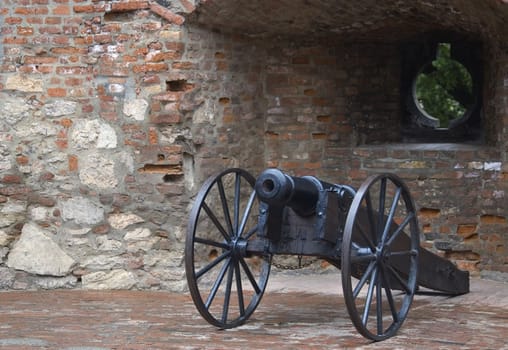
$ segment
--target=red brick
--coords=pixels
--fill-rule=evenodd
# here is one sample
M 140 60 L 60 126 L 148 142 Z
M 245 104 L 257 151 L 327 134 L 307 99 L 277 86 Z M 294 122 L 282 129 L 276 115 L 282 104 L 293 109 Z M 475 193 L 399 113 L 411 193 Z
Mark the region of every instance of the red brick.
M 91 73 L 91 69 L 87 67 L 66 66 L 61 66 L 56 68 L 56 73 L 60 75 L 82 75 Z
M 165 45 L 166 49 L 171 51 L 180 53 L 184 51 L 185 49 L 185 44 L 181 42 L 166 42 Z
M 146 9 L 150 7 L 150 6 L 148 1 L 140 0 L 136 1 L 130 0 L 129 1 L 115 2 L 111 4 L 111 11 L 114 12 L 135 11 L 133 10 Z
M 102 235 L 107 234 L 110 230 L 111 228 L 109 224 L 100 224 L 102 225 L 98 225 L 93 228 L 92 231 L 95 234 Z
M 44 56 L 25 56 L 24 59 L 24 63 L 27 64 L 53 64 L 57 62 L 58 61 L 58 57 Z
M 104 44 L 108 44 L 113 42 L 113 38 L 111 34 L 96 34 L 98 35 L 94 35 L 93 40 L 94 43 Z
M 150 128 L 149 131 L 148 136 L 149 144 L 154 145 L 158 144 L 158 134 L 157 129 L 153 128 Z
M 290 161 L 282 161 L 280 164 L 280 165 L 282 169 L 291 170 L 297 169 L 302 167 L 302 163 L 298 162 Z
M 124 76 L 128 76 L 129 74 L 129 70 L 128 66 L 124 66 L 116 65 L 114 67 L 102 66 L 99 67 L 99 71 L 97 72 L 101 75 L 108 76 L 117 76 L 119 77 Z
M 73 8 L 74 12 L 79 13 L 88 13 L 101 12 L 105 12 L 105 8 L 106 9 L 104 4 L 95 4 L 93 5 L 74 5 Z
M 47 15 L 49 11 L 47 7 L 39 7 L 32 6 L 28 7 L 20 7 L 16 8 L 14 12 L 16 14 L 25 15 Z
M 160 84 L 160 77 L 156 75 L 149 75 L 141 78 L 142 85 L 143 84 L 145 85 Z
M 147 47 L 141 47 L 143 48 L 138 48 L 135 50 L 134 51 L 135 54 L 140 56 L 144 56 L 148 54 L 149 50 Z
M 87 53 L 87 49 L 81 48 L 66 46 L 68 47 L 55 47 L 51 48 L 51 53 L 53 53 L 56 55 L 68 55 L 77 54 L 84 55 Z
M 457 228 L 457 234 L 461 236 L 465 239 L 466 239 L 476 234 L 477 232 L 477 225 L 475 224 L 459 224 Z
M 145 61 L 148 62 L 159 62 L 169 60 L 180 59 L 183 53 L 179 52 L 158 52 L 156 53 L 148 53 L 145 57 Z
M 64 127 L 67 128 L 71 127 L 73 123 L 72 119 L 68 118 L 64 118 L 60 120 L 59 124 Z
M 179 0 L 180 3 L 184 8 L 187 13 L 190 13 L 194 11 L 195 10 L 195 6 L 188 0 Z
M 482 215 L 480 218 L 481 224 L 484 225 L 504 224 L 508 223 L 506 217 L 494 215 Z
M 29 36 L 33 35 L 34 31 L 32 27 L 24 27 L 18 26 L 17 29 L 17 33 L 18 35 Z
M 59 34 L 63 33 L 63 30 L 61 26 L 43 26 L 45 27 L 40 27 L 38 31 L 39 31 L 40 34 L 50 34 L 52 35 Z
M 67 16 L 71 14 L 71 10 L 70 6 L 66 5 L 59 5 L 55 7 L 52 12 L 53 14 L 58 15 Z
M 51 40 L 52 43 L 58 45 L 67 45 L 69 42 L 69 37 L 68 37 L 64 35 L 61 35 L 57 36 L 53 36 Z
M 44 23 L 48 25 L 52 25 L 61 24 L 62 20 L 62 18 L 61 17 L 49 16 L 44 19 Z
M 8 17 L 4 20 L 6 24 L 10 25 L 21 24 L 23 22 L 23 18 L 19 17 Z
M 8 184 L 18 184 L 22 183 L 22 180 L 21 176 L 13 174 L 7 174 L 1 177 L 0 182 Z
M 24 45 L 28 43 L 28 42 L 27 38 L 23 37 L 4 37 L 2 41 L 4 44 L 19 45 Z
M 155 2 L 150 3 L 150 10 L 168 21 L 168 22 L 173 23 L 178 25 L 182 25 L 185 21 L 184 17 L 181 16 L 174 13 L 168 9 L 162 6 Z
M 67 141 L 67 139 L 59 139 L 55 141 L 55 145 L 58 146 L 56 147 L 62 150 L 66 149 L 68 144 Z
M 320 169 L 322 167 L 322 163 L 319 161 L 317 162 L 305 162 L 303 166 L 306 169 Z
M 176 62 L 172 63 L 172 68 L 175 69 L 188 70 L 196 68 L 194 63 L 190 62 Z
M 151 115 L 150 117 L 150 121 L 155 124 L 174 124 L 182 122 L 182 116 L 179 114 L 164 114 L 162 115 Z
M 52 66 L 32 65 L 23 65 L 25 66 L 20 66 L 18 69 L 19 72 L 24 73 L 30 74 L 33 73 L 42 73 L 46 74 L 52 72 Z
M 156 95 L 155 94 L 152 98 L 157 101 L 174 102 L 178 101 L 182 98 L 184 93 L 183 92 L 169 91 Z
M 63 97 L 67 96 L 67 92 L 66 89 L 60 88 L 48 88 L 47 91 L 48 96 L 53 97 Z
M 27 165 L 29 162 L 29 158 L 27 156 L 21 155 L 19 156 L 17 156 L 16 159 L 17 164 L 22 165 Z
M 312 133 L 312 139 L 315 140 L 326 140 L 328 136 L 326 133 Z
M 72 172 L 74 172 L 78 170 L 78 157 L 74 155 L 69 155 L 68 158 L 68 170 Z
M 165 63 L 149 63 L 147 64 L 139 65 L 135 65 L 133 68 L 133 72 L 136 73 L 158 72 L 167 71 L 169 66 Z

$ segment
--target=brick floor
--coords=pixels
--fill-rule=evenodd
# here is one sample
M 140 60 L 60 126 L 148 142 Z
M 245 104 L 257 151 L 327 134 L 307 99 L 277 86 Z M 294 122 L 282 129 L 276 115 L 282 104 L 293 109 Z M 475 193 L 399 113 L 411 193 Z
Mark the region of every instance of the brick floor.
M 396 337 L 377 343 L 371 343 L 357 333 L 350 321 L 340 291 L 340 277 L 334 274 L 318 275 L 280 275 L 271 277 L 268 288 L 259 307 L 245 325 L 232 330 L 220 331 L 209 325 L 201 318 L 188 295 L 165 292 L 125 291 L 12 291 L 0 293 L 0 349 L 58 349 L 91 350 L 114 349 L 336 349 L 349 348 L 382 349 L 508 349 L 508 284 L 476 279 L 472 279 L 472 290 L 469 294 L 452 298 L 441 296 L 417 295 L 407 319 Z

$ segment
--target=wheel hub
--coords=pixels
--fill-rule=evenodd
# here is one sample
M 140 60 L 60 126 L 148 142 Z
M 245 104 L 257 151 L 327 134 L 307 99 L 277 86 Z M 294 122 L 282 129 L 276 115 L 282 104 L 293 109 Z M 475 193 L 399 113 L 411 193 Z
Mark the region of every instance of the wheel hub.
M 241 258 L 246 257 L 247 244 L 247 240 L 240 238 L 234 238 L 230 243 L 231 253 L 232 251 L 232 256 L 236 258 Z
M 377 247 L 376 250 L 376 261 L 377 263 L 386 262 L 388 259 L 391 253 L 388 245 L 384 245 L 381 247 Z

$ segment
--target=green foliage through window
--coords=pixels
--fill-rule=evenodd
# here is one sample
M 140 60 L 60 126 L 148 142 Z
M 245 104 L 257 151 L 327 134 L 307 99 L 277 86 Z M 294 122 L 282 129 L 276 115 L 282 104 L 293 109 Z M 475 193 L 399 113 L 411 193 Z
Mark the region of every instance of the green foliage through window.
M 472 77 L 466 68 L 459 62 L 451 58 L 451 44 L 447 43 L 440 43 L 437 50 L 436 59 L 426 65 L 417 77 L 416 82 L 416 97 L 418 105 L 422 109 L 429 115 L 439 120 L 439 127 L 443 128 L 447 128 L 452 120 L 463 116 L 466 111 L 472 106 L 474 102 Z

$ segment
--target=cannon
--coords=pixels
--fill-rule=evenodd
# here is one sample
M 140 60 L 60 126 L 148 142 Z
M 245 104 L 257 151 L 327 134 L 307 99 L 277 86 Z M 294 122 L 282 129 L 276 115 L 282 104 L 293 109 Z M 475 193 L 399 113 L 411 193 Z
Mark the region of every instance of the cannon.
M 394 336 L 406 318 L 415 294 L 423 288 L 450 295 L 463 294 L 469 292 L 469 274 L 456 268 L 452 263 L 420 247 L 420 235 L 416 209 L 408 188 L 398 176 L 388 173 L 372 175 L 356 189 L 351 186 L 324 182 L 312 176 L 293 177 L 275 168 L 266 169 L 256 178 L 243 169 L 234 168 L 223 171 L 207 179 L 199 190 L 190 213 L 185 246 L 185 267 L 188 286 L 195 306 L 204 319 L 214 326 L 224 329 L 235 327 L 245 323 L 257 307 L 264 293 L 274 256 L 279 255 L 310 256 L 324 260 L 341 270 L 342 289 L 347 311 L 353 324 L 361 335 L 376 342 Z

